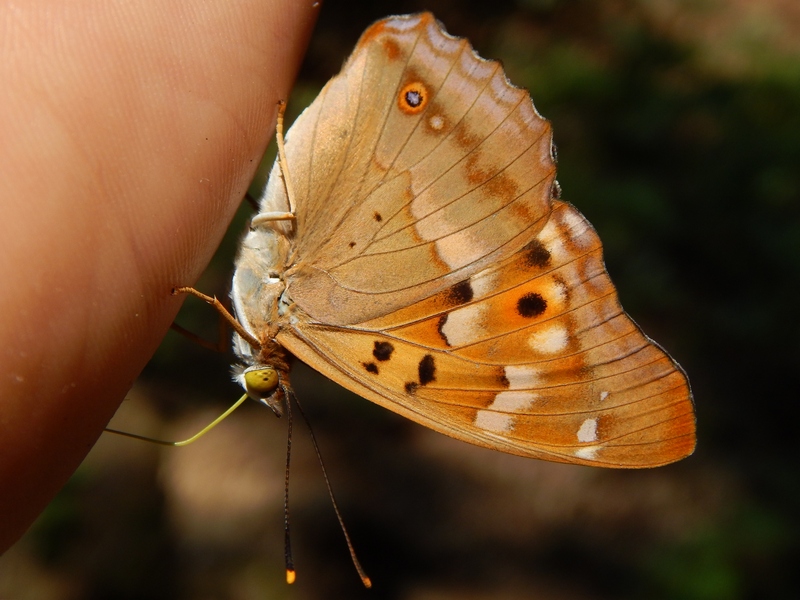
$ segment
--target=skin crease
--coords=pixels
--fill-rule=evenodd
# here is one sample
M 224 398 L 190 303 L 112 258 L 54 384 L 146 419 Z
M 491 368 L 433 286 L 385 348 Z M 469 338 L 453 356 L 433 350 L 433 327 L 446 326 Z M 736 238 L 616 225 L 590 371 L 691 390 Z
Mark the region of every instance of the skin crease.
M 18 540 L 87 454 L 168 329 L 184 298 L 170 296 L 172 286 L 193 284 L 207 265 L 248 185 L 274 129 L 277 100 L 287 98 L 319 8 L 296 0 L 255 0 L 187 2 L 172 0 L 33 1 L 0 4 L 0 282 L 0 552 Z

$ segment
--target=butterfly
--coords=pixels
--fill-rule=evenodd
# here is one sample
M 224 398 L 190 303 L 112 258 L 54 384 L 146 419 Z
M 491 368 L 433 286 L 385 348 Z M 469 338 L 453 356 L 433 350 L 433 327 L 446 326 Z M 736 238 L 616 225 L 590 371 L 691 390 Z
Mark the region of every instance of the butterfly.
M 235 352 L 247 367 L 237 376 L 250 396 L 270 404 L 277 413 L 287 392 L 290 358 L 296 357 L 344 387 L 407 418 L 460 440 L 517 455 L 567 463 L 622 468 L 651 467 L 670 463 L 691 454 L 695 445 L 695 417 L 688 380 L 678 364 L 638 328 L 622 309 L 603 262 L 601 243 L 594 229 L 574 206 L 560 200 L 550 123 L 538 114 L 527 91 L 510 84 L 498 62 L 480 58 L 466 39 L 450 36 L 430 13 L 389 17 L 368 27 L 339 74 L 330 81 L 279 142 L 279 154 L 237 259 L 231 294 L 236 319 Z

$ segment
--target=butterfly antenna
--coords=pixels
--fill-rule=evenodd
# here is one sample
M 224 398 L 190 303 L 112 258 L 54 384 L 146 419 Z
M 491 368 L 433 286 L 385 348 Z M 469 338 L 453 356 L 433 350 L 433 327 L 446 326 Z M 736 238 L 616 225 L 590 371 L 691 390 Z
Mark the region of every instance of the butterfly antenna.
M 281 385 L 281 389 L 284 395 L 286 408 L 288 429 L 286 460 L 284 500 L 284 519 L 286 580 L 288 584 L 293 584 L 296 578 L 291 548 L 289 506 L 289 487 L 292 433 L 292 412 L 290 398 L 288 390 L 285 386 Z
M 338 521 L 343 534 L 354 566 L 365 588 L 371 588 L 372 584 L 370 579 L 366 574 L 359 561 L 337 504 L 318 444 L 309 420 L 295 394 L 291 390 L 289 394 L 296 404 L 301 416 L 308 427 L 313 446 L 322 470 L 323 477 Z M 287 396 L 287 407 L 289 404 L 289 396 Z
M 166 446 L 180 447 L 185 446 L 195 441 L 204 435 L 216 426 L 226 418 L 244 402 L 250 397 L 245 393 L 242 397 L 212 422 L 190 438 L 180 441 L 167 441 L 161 440 L 110 428 L 105 428 L 104 431 L 109 433 Z

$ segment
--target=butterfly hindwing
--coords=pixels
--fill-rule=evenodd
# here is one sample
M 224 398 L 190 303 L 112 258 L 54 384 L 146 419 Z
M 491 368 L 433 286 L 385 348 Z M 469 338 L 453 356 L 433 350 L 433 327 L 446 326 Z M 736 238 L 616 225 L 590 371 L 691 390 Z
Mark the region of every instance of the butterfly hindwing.
M 518 254 L 463 281 L 438 294 L 386 316 L 345 328 L 301 322 L 293 333 L 299 340 L 280 339 L 292 352 L 316 365 L 325 360 L 328 376 L 352 390 L 406 416 L 459 439 L 531 457 L 587 464 L 628 467 L 654 466 L 676 460 L 691 451 L 694 443 L 694 419 L 688 383 L 680 368 L 639 330 L 623 311 L 602 262 L 601 245 L 596 233 L 575 208 L 557 201 L 544 229 Z

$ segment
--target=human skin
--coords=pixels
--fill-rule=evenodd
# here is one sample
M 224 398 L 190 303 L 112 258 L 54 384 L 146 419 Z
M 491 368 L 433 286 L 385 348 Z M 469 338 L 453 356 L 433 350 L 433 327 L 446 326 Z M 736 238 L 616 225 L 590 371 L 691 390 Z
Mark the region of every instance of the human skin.
M 205 268 L 245 192 L 274 129 L 277 101 L 287 98 L 319 7 L 295 0 L 225 0 L 197 2 L 170 0 L 32 0 L 0 3 L 0 338 L 0 552 L 17 541 L 85 457 L 166 332 L 184 298 L 169 295 L 174 285 L 191 285 Z

